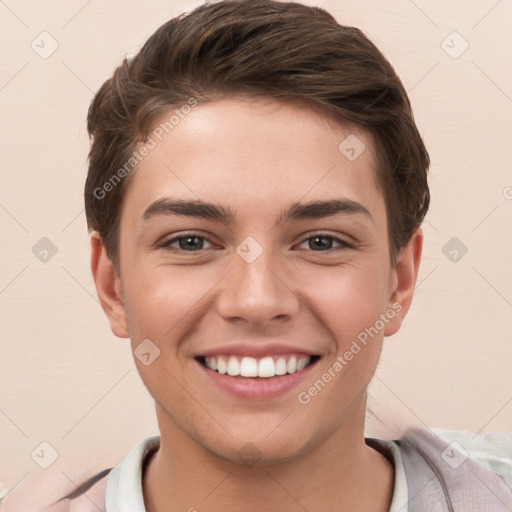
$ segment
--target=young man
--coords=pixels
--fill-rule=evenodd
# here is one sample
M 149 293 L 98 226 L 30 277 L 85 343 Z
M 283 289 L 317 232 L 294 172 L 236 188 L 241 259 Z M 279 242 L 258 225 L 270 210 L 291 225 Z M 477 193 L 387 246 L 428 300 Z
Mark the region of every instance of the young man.
M 428 430 L 410 430 L 403 439 L 392 442 L 364 438 L 367 387 L 378 363 L 384 337 L 396 334 L 411 304 L 422 250 L 421 224 L 430 203 L 426 176 L 430 160 L 416 127 L 405 90 L 388 61 L 358 29 L 340 26 L 326 11 L 297 4 L 258 0 L 221 2 L 203 6 L 160 27 L 133 60 L 123 62 L 94 98 L 87 123 L 92 140 L 85 198 L 92 248 L 92 270 L 100 300 L 116 337 L 130 338 L 140 376 L 154 399 L 161 435 L 140 442 L 116 468 L 96 475 L 47 510 L 106 510 L 110 512 L 330 511 L 347 510 L 354 512 L 512 510 L 512 498 L 502 478 L 460 453 Z

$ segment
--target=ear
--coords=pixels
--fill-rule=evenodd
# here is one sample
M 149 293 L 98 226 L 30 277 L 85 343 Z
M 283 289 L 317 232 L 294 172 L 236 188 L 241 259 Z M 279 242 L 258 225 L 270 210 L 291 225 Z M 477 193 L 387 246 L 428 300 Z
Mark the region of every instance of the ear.
M 390 336 L 394 334 L 399 330 L 412 302 L 415 287 L 421 258 L 423 242 L 423 231 L 419 226 L 413 234 L 406 246 L 401 249 L 398 255 L 396 263 L 391 275 L 390 284 L 390 297 L 388 307 L 390 311 L 394 311 L 395 315 L 386 325 L 384 336 Z
M 98 232 L 94 231 L 91 237 L 91 268 L 99 300 L 104 311 L 110 321 L 112 331 L 117 337 L 124 338 L 129 337 L 126 319 L 124 301 L 122 296 L 121 283 L 119 278 L 112 263 L 108 257 L 106 249 Z

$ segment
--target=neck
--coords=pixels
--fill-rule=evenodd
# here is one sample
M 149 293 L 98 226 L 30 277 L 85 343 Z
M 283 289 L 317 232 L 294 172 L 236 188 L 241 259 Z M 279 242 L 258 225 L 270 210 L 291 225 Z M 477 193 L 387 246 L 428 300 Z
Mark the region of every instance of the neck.
M 149 462 L 143 476 L 143 491 L 147 512 L 207 511 L 216 512 L 235 509 L 239 512 L 251 512 L 270 508 L 288 512 L 302 510 L 317 512 L 329 510 L 350 510 L 356 512 L 389 512 L 394 486 L 394 470 L 392 464 L 382 455 L 364 443 L 364 414 L 361 428 L 357 429 L 346 420 L 338 430 L 321 444 L 287 462 L 276 464 L 259 464 L 251 467 L 229 460 L 225 460 L 206 450 L 173 424 L 167 423 L 164 429 L 160 420 L 161 446 Z

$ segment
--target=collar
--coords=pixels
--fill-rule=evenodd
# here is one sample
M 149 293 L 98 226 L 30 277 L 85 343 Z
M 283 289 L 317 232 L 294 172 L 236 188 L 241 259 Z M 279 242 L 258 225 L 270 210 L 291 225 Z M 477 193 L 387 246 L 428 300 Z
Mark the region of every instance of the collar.
M 146 512 L 142 490 L 142 474 L 145 461 L 160 445 L 160 436 L 154 436 L 145 439 L 136 445 L 109 474 L 107 479 L 105 501 L 105 510 L 109 512 Z M 371 438 L 366 438 L 366 443 L 381 453 L 393 462 L 395 470 L 395 482 L 390 512 L 407 512 L 408 493 L 406 476 L 399 447 L 394 442 Z

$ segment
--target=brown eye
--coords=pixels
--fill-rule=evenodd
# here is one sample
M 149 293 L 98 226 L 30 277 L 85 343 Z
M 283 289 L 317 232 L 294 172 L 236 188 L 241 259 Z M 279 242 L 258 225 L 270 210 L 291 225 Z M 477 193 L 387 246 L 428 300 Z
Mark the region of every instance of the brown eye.
M 308 249 L 312 250 L 315 252 L 326 252 L 332 250 L 342 249 L 351 247 L 348 243 L 341 239 L 325 234 L 314 234 L 316 235 L 306 238 L 301 245 L 308 242 Z M 338 247 L 335 245 L 338 244 Z

